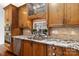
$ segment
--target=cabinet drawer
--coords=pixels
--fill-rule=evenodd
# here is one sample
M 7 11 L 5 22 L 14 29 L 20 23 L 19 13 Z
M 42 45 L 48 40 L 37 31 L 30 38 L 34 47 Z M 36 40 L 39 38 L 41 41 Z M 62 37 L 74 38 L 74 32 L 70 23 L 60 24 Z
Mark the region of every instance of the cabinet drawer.
M 78 56 L 79 55 L 79 51 L 75 49 L 69 48 L 64 48 L 64 55 L 67 56 Z
M 56 49 L 55 50 L 56 56 L 63 56 L 64 55 L 63 52 L 63 47 L 55 46 Z
M 63 48 L 58 46 L 50 45 L 48 45 L 47 48 L 47 55 L 52 56 L 59 56 L 63 55 Z
M 50 56 L 55 55 L 55 53 L 54 49 L 55 49 L 54 45 L 47 45 L 47 55 Z

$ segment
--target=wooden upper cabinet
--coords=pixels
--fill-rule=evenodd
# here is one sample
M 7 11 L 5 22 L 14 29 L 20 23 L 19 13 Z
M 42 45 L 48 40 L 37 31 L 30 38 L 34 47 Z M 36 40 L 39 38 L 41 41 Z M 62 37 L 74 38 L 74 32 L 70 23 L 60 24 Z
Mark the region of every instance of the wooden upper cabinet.
M 64 13 L 64 4 L 56 3 L 58 4 L 51 3 L 49 4 L 48 5 L 48 22 L 49 20 L 48 26 L 51 27 L 63 25 Z
M 32 26 L 31 20 L 29 20 L 28 15 L 28 6 L 26 4 L 20 7 L 19 8 L 19 27 L 22 28 L 27 28 L 31 29 L 31 24 Z
M 12 5 L 8 5 L 8 6 L 4 8 L 5 12 L 5 23 L 7 23 L 11 24 L 12 16 Z
M 12 28 L 16 28 L 18 25 L 18 11 L 17 7 L 11 4 L 9 5 L 4 8 L 5 12 L 5 24 L 10 24 Z
M 65 4 L 65 23 L 69 25 L 79 25 L 79 4 L 75 3 L 77 4 L 73 3 L 68 3 L 70 4 Z
M 10 21 L 8 19 L 8 13 L 9 15 L 8 11 L 8 7 L 5 12 L 5 23 Z

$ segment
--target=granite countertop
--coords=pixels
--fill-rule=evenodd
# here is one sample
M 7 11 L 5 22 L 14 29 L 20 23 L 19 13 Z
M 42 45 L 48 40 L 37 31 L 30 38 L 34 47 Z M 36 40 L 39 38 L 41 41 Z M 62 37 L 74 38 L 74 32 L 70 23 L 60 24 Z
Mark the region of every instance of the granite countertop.
M 67 40 L 55 39 L 50 39 L 40 40 L 30 39 L 29 40 L 27 36 L 19 35 L 21 36 L 13 36 L 13 38 L 18 39 L 16 38 L 23 40 L 28 40 L 41 43 L 50 45 L 54 45 L 62 47 L 73 48 L 79 50 L 79 41 L 73 40 Z

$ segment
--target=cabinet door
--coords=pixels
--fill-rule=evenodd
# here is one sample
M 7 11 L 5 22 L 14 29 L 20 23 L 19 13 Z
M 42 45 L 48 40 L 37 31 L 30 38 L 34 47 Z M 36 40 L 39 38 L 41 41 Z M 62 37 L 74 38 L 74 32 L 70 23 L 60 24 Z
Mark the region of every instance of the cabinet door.
M 56 56 L 63 56 L 64 55 L 63 52 L 63 47 L 57 46 L 55 46 L 55 50 Z
M 33 42 L 33 56 L 46 56 L 46 45 L 45 44 Z
M 56 4 L 52 3 L 48 5 L 48 16 L 49 20 L 48 18 L 49 22 L 49 27 L 58 26 L 63 25 L 63 21 L 64 13 L 64 4 Z
M 62 56 L 63 54 L 63 48 L 58 46 L 50 45 L 48 45 L 47 48 L 47 55 L 50 56 Z
M 11 28 L 16 28 L 18 25 L 18 21 L 17 17 L 18 19 L 17 15 L 18 17 L 17 13 L 18 15 L 17 11 L 17 7 L 15 7 L 15 6 L 10 4 L 9 6 L 8 4 L 8 6 L 4 8 L 5 12 L 5 24 L 10 24 L 11 26 Z
M 9 9 L 5 9 L 5 23 L 9 21 L 8 18 L 8 13 L 9 15 L 8 10 Z
M 8 10 L 9 16 L 8 14 L 9 24 L 12 24 L 13 17 L 12 16 L 12 12 L 13 8 L 12 10 L 13 6 L 10 5 L 8 9 L 10 10 Z
M 23 23 L 22 24 L 24 25 L 22 26 L 27 28 L 28 26 L 28 22 L 27 24 L 28 20 L 28 11 L 26 6 L 25 4 L 22 8 L 22 16 L 21 14 L 22 18 L 23 22 L 22 20 Z
M 71 25 L 79 25 L 79 4 L 76 4 L 72 3 L 70 4 L 65 4 L 65 14 L 66 18 L 65 16 L 66 20 L 65 18 L 66 24 Z
M 52 49 L 52 45 L 47 45 L 47 56 L 55 56 L 56 55 L 54 51 L 54 49 Z
M 11 36 L 11 41 L 10 48 L 9 48 L 12 53 L 14 53 L 13 48 L 14 50 L 13 38 Z
M 30 19 L 29 21 L 28 14 L 28 6 L 26 6 L 26 4 L 22 6 L 19 8 L 19 27 L 24 28 L 31 28 L 32 24 Z
M 32 42 L 30 41 L 24 40 L 23 43 L 22 47 L 23 45 L 23 56 L 32 56 Z
M 23 26 L 22 22 L 23 24 L 22 13 L 22 7 L 20 7 L 19 10 L 19 27 L 22 27 Z
M 64 55 L 67 56 L 79 56 L 79 51 L 71 48 L 64 48 Z
M 11 6 L 7 6 L 9 7 L 5 8 L 5 23 L 7 23 L 11 24 L 12 16 L 12 7 Z
M 13 19 L 11 21 L 12 23 L 12 28 L 17 28 L 18 26 L 18 8 L 14 6 L 12 8 L 12 13 L 11 14 L 13 15 L 9 16 Z

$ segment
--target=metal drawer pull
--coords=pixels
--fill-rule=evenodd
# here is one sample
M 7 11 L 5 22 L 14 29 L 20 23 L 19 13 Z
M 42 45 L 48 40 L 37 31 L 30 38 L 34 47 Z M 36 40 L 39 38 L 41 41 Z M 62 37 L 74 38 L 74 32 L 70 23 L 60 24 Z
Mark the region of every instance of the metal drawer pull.
M 52 53 L 53 56 L 56 56 L 56 53 Z
M 55 49 L 57 48 L 53 47 L 51 48 Z

